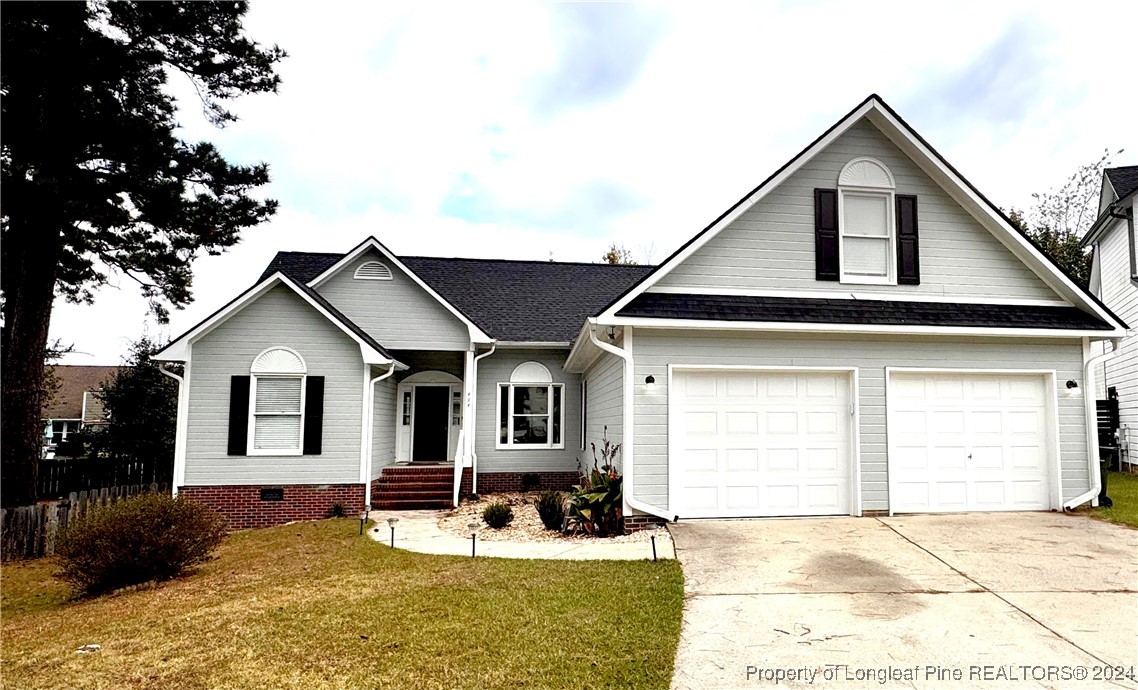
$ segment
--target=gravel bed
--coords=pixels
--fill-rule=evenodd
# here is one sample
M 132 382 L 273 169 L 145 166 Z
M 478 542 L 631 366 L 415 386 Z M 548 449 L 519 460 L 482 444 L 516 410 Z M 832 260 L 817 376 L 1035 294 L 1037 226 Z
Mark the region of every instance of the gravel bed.
M 467 526 L 470 522 L 478 522 L 481 526 L 478 532 L 478 540 L 521 542 L 592 541 L 647 543 L 653 533 L 643 530 L 631 534 L 602 538 L 586 535 L 571 535 L 545 530 L 533 501 L 542 493 L 540 491 L 503 493 L 482 495 L 478 501 L 465 500 L 450 513 L 439 520 L 439 526 L 443 531 L 459 536 L 469 538 L 470 533 Z M 505 503 L 513 509 L 514 519 L 508 526 L 500 529 L 492 529 L 483 522 L 481 515 L 486 506 L 497 502 Z M 666 529 L 655 530 L 657 543 L 670 542 L 670 536 Z

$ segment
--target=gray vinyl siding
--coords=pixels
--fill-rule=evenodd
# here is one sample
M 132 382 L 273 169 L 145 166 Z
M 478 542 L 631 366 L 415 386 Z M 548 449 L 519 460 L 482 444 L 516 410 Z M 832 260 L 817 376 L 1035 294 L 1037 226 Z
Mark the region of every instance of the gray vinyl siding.
M 580 429 L 580 375 L 565 372 L 562 367 L 569 350 L 549 349 L 522 350 L 500 349 L 478 363 L 476 449 L 479 473 L 506 472 L 573 471 L 578 468 Z M 562 403 L 565 409 L 563 433 L 565 449 L 495 449 L 499 431 L 498 383 L 509 383 L 511 374 L 516 366 L 527 361 L 538 361 L 549 370 L 554 383 L 564 383 Z
M 634 408 L 635 438 L 635 497 L 660 508 L 667 508 L 668 458 L 668 365 L 725 365 L 858 367 L 859 373 L 861 480 L 863 510 L 888 510 L 885 367 L 1054 370 L 1059 391 L 1058 408 L 1061 468 L 1064 501 L 1089 489 L 1083 400 L 1065 396 L 1065 382 L 1069 379 L 1081 381 L 1082 353 L 1080 341 L 1027 341 L 964 339 L 871 338 L 829 335 L 802 336 L 712 331 L 650 331 L 637 329 L 633 341 L 635 380 L 642 380 L 649 374 L 656 376 L 656 391 L 652 396 L 637 390 Z
M 395 438 L 397 384 L 392 376 L 375 384 L 373 407 L 372 460 L 371 480 L 379 477 L 384 467 L 395 462 L 396 445 Z
M 1058 295 L 955 202 L 912 161 L 866 120 L 862 119 L 662 279 L 658 286 L 684 289 L 701 288 L 895 293 L 899 295 L 949 296 L 954 298 L 987 297 L 1058 299 Z M 855 285 L 815 280 L 814 224 L 814 188 L 836 188 L 839 172 L 851 159 L 861 156 L 873 157 L 887 166 L 894 175 L 897 193 L 918 196 L 921 285 Z
M 316 287 L 317 291 L 349 318 L 388 349 L 417 349 L 466 350 L 469 345 L 469 332 L 466 326 L 440 302 L 415 283 L 413 279 L 375 251 L 370 251 L 356 259 L 339 272 Z M 358 266 L 369 261 L 381 261 L 391 269 L 393 280 L 357 280 L 353 277 Z
M 185 485 L 313 484 L 358 483 L 360 478 L 360 449 L 364 366 L 358 344 L 289 289 L 279 285 L 234 315 L 193 344 L 189 389 Z M 321 455 L 287 456 L 228 456 L 227 445 L 231 376 L 248 376 L 254 358 L 267 348 L 279 346 L 294 348 L 304 359 L 309 375 L 326 377 Z
M 622 359 L 614 355 L 603 353 L 585 374 L 587 389 L 586 449 L 583 457 L 592 462 L 592 444 L 596 444 L 598 456 L 603 445 L 602 439 L 607 427 L 607 437 L 611 444 L 619 444 L 623 443 L 623 413 L 624 363 Z M 621 468 L 623 458 L 619 454 L 616 459 L 616 465 Z
M 1138 287 L 1130 277 L 1129 233 L 1126 221 L 1122 220 L 1100 238 L 1095 258 L 1099 263 L 1101 289 L 1100 298 L 1110 309 L 1132 329 L 1138 328 Z M 1100 397 L 1105 397 L 1108 387 L 1114 387 L 1118 394 L 1119 402 L 1120 424 L 1127 426 L 1130 452 L 1128 462 L 1138 464 L 1138 335 L 1132 335 L 1122 339 L 1117 350 L 1102 364 L 1097 367 L 1096 377 Z M 1095 354 L 1104 352 L 1102 345 L 1095 345 Z

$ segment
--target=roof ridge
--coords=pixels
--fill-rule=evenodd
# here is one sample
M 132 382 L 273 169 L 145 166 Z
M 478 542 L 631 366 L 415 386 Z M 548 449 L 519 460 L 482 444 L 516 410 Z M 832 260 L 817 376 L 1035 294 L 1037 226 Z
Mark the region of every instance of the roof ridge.
M 466 257 L 448 257 L 413 255 L 398 255 L 400 259 L 421 259 L 451 261 L 488 262 L 511 263 L 525 263 L 541 265 L 568 265 L 591 266 L 601 266 L 615 268 L 655 268 L 650 264 L 611 264 L 604 262 L 564 261 L 554 261 L 534 259 L 513 259 Z

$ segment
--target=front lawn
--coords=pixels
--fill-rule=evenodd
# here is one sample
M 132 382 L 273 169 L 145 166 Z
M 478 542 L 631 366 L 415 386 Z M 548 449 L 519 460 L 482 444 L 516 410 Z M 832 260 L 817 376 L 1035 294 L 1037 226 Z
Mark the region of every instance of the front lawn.
M 5 565 L 0 571 L 0 673 L 4 687 L 39 688 L 323 688 L 668 687 L 679 634 L 684 591 L 678 562 L 536 561 L 430 556 L 392 550 L 358 534 L 356 520 L 332 520 L 238 533 L 226 539 L 216 559 L 190 578 L 88 601 L 69 601 L 67 587 L 52 579 L 50 561 Z M 97 653 L 75 653 L 84 644 L 102 645 Z
M 1112 522 L 1138 527 L 1138 476 L 1126 473 L 1114 472 L 1109 472 L 1107 480 L 1107 492 L 1113 503 L 1113 508 L 1094 508 L 1091 512 L 1092 516 Z

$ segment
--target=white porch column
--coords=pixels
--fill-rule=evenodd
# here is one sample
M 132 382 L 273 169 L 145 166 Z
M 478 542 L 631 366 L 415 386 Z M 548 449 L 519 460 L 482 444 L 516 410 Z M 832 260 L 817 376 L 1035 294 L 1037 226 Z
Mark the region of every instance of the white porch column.
M 462 455 L 463 467 L 472 467 L 475 445 L 475 435 L 476 421 L 474 417 L 476 387 L 477 385 L 474 360 L 475 353 L 473 344 L 465 353 L 464 362 L 463 388 L 464 394 L 463 398 L 464 402 L 462 421 L 464 444 Z

